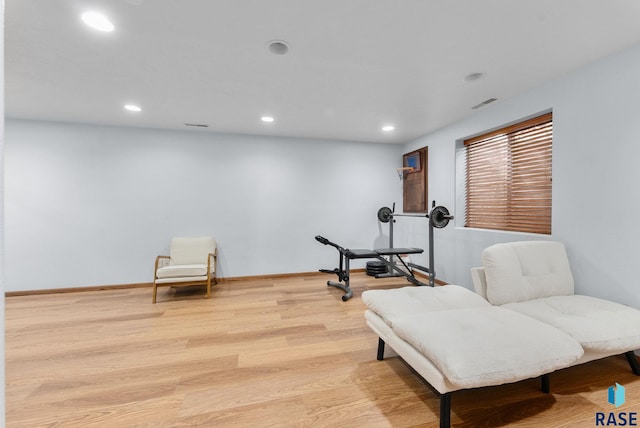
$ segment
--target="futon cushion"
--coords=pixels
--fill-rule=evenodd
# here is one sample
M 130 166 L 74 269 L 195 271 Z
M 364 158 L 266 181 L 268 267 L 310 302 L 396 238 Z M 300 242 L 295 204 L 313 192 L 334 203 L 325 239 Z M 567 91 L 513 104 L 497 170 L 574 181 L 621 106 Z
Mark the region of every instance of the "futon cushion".
M 546 323 L 559 329 L 573 337 L 588 351 L 606 352 L 614 354 L 636 349 L 640 349 L 640 312 L 636 309 L 618 303 L 583 295 L 574 295 L 570 296 L 553 296 L 532 301 L 506 304 L 501 307 L 511 309 Z
M 525 241 L 499 244 L 486 248 L 482 254 L 482 260 L 485 271 L 487 286 L 486 294 L 488 301 L 495 305 L 524 301 L 551 296 L 570 295 L 574 293 L 574 283 L 564 245 L 560 242 L 548 241 Z
M 432 287 L 415 287 L 409 286 L 397 289 L 381 290 L 368 290 L 362 293 L 362 299 L 368 308 L 380 316 L 392 328 L 396 319 L 410 315 L 433 311 L 438 311 L 462 308 L 477 307 L 491 307 L 489 303 L 480 296 L 465 288 L 457 285 L 447 285 Z
M 157 277 L 160 278 L 191 277 L 194 276 L 207 276 L 207 265 L 197 264 L 192 264 L 190 265 L 171 265 L 160 268 L 157 271 Z
M 463 388 L 470 388 L 514 382 L 524 379 L 536 377 L 573 364 L 583 355 L 583 349 L 576 340 L 556 329 L 532 318 L 504 308 L 489 306 L 409 315 L 395 320 L 393 328 L 394 333 L 409 343 L 430 360 L 446 377 L 450 382 Z

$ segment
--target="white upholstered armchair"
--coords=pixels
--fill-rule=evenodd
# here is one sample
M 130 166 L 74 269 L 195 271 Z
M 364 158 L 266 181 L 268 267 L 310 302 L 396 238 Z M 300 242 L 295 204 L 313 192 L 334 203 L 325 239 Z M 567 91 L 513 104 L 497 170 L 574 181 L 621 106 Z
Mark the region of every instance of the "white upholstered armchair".
M 170 247 L 170 256 L 159 255 L 156 259 L 154 272 L 153 293 L 152 303 L 156 303 L 157 291 L 157 286 L 174 286 L 207 285 L 206 299 L 211 296 L 211 283 L 216 284 L 217 245 L 214 239 L 210 237 L 181 237 L 172 239 Z

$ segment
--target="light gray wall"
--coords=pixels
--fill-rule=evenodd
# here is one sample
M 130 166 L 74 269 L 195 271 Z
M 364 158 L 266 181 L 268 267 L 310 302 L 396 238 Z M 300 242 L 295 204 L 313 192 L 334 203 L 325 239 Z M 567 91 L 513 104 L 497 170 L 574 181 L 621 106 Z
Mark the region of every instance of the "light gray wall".
M 8 120 L 6 126 L 6 278 L 6 289 L 11 291 L 146 282 L 151 282 L 155 255 L 168 253 L 170 237 L 208 235 L 216 237 L 219 248 L 219 275 L 225 277 L 313 271 L 337 266 L 337 251 L 316 242 L 313 236 L 320 234 L 347 247 L 371 247 L 382 232 L 375 217 L 378 208 L 401 198 L 401 185 L 394 170 L 401 164 L 402 147 L 395 145 L 345 142 L 109 127 L 17 120 Z
M 455 225 L 436 231 L 435 249 L 437 277 L 472 288 L 469 267 L 480 265 L 481 250 L 494 243 L 516 240 L 555 239 L 566 244 L 572 266 L 577 292 L 611 299 L 640 308 L 640 286 L 636 265 L 639 254 L 640 226 L 637 215 L 640 210 L 640 169 L 637 162 L 640 157 L 640 45 L 601 61 L 511 99 L 503 100 L 482 109 L 469 119 L 413 141 L 405 146 L 406 151 L 429 145 L 429 180 L 431 197 L 456 212 Z M 552 109 L 554 120 L 553 165 L 553 207 L 551 236 L 464 229 L 463 183 L 456 179 L 456 171 L 460 171 L 461 165 L 456 163 L 456 147 L 464 138 Z M 405 232 L 415 238 L 426 233 L 424 228 L 417 224 Z

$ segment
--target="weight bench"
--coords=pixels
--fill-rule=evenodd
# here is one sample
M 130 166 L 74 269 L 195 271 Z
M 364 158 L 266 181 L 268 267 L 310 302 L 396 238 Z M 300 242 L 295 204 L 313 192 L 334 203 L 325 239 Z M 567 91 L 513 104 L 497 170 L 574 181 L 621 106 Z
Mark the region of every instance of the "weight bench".
M 413 268 L 428 272 L 428 269 L 419 265 L 406 262 L 399 256 L 409 254 L 420 254 L 425 250 L 418 248 L 386 248 L 370 250 L 371 249 L 346 249 L 319 235 L 314 238 L 322 244 L 332 246 L 337 249 L 339 256 L 339 267 L 332 270 L 324 269 L 320 269 L 320 272 L 334 274 L 338 275 L 338 281 L 327 281 L 327 285 L 338 288 L 346 292 L 342 297 L 342 301 L 347 301 L 353 296 L 353 292 L 350 287 L 350 260 L 357 259 L 376 259 L 382 262 L 386 265 L 389 272 L 393 272 L 394 274 L 385 276 L 403 276 L 410 282 L 415 285 L 429 285 L 418 280 L 413 273 Z M 401 263 L 403 269 L 393 262 L 395 256 Z M 383 275 L 376 275 L 376 278 L 385 277 L 384 273 Z

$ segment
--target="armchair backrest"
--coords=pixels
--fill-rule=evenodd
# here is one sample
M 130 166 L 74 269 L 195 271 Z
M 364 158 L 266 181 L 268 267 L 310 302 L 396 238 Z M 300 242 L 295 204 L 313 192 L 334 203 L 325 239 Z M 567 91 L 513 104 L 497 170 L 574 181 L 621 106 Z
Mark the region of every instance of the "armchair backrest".
M 486 297 L 489 302 L 495 305 L 517 302 L 558 295 L 570 295 L 574 293 L 574 282 L 565 248 L 562 243 L 553 241 L 521 241 L 508 243 L 496 244 L 485 249 L 482 254 L 482 259 L 486 281 Z
M 170 253 L 171 264 L 174 265 L 207 264 L 207 257 L 209 253 L 214 253 L 216 248 L 216 243 L 214 239 L 210 237 L 176 237 L 171 240 Z

